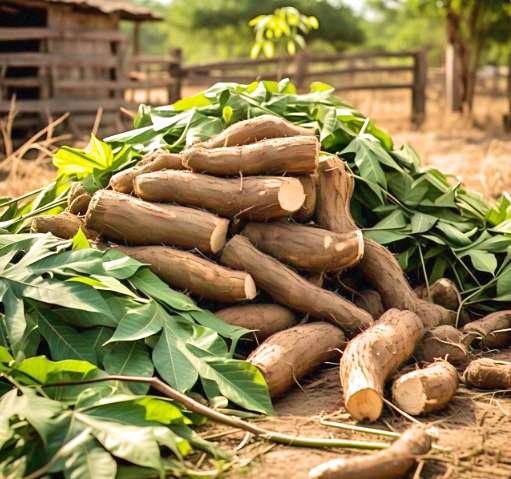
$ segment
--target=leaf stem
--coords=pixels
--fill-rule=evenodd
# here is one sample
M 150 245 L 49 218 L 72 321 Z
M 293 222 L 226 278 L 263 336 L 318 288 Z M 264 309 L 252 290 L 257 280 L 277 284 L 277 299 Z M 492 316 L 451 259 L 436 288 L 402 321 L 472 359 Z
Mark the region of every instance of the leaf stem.
M 271 431 L 236 417 L 229 416 L 198 402 L 168 385 L 156 377 L 151 378 L 135 376 L 109 375 L 102 377 L 79 381 L 69 381 L 44 384 L 43 387 L 63 387 L 109 381 L 118 381 L 149 384 L 153 388 L 165 396 L 176 401 L 191 411 L 208 418 L 215 422 L 247 431 L 262 439 L 280 444 L 302 447 L 337 447 L 361 449 L 384 449 L 390 447 L 388 443 L 382 442 L 351 440 L 339 438 L 326 438 L 297 436 Z

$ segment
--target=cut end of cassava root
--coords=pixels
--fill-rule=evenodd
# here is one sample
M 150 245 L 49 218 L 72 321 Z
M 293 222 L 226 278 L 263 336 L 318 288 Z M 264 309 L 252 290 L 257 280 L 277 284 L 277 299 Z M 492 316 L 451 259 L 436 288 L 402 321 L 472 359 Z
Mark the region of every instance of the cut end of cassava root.
M 214 227 L 210 239 L 210 248 L 211 252 L 216 254 L 221 251 L 225 244 L 229 225 L 229 221 L 220 221 Z
M 253 279 L 250 275 L 247 275 L 245 279 L 244 285 L 245 289 L 245 296 L 247 300 L 251 300 L 255 298 L 257 294 L 257 289 L 255 283 Z
M 284 182 L 280 188 L 278 192 L 278 201 L 281 208 L 286 211 L 291 212 L 295 212 L 299 210 L 302 206 L 305 200 L 305 196 L 303 187 L 300 182 L 293 181 L 291 182 Z
M 347 399 L 345 405 L 346 408 L 355 419 L 361 420 L 366 419 L 370 421 L 376 421 L 381 416 L 383 408 L 383 397 L 381 393 L 371 388 L 365 388 L 356 392 Z
M 393 400 L 398 407 L 407 413 L 413 415 L 419 415 L 444 409 L 455 394 L 458 386 L 458 375 L 456 369 L 451 364 L 446 361 L 438 361 L 425 368 L 407 373 L 398 378 L 394 383 L 392 389 Z

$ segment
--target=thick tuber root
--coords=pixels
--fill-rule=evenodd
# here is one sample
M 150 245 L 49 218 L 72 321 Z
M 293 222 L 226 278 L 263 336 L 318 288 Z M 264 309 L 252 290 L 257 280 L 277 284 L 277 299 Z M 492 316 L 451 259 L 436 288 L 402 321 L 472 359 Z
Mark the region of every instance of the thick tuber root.
M 453 364 L 463 364 L 468 358 L 468 353 L 467 348 L 463 342 L 463 333 L 454 327 L 449 325 L 441 325 L 426 331 L 421 341 L 418 345 L 415 352 L 415 356 L 417 360 L 429 363 L 437 359 L 444 359 Z
M 256 223 L 250 223 L 242 230 L 242 235 L 246 236 L 255 247 L 289 265 L 305 271 L 322 272 L 338 271 L 350 267 L 359 262 L 363 252 L 363 238 L 361 232 L 358 230 L 342 234 L 333 233 L 326 230 L 309 226 L 287 223 L 272 223 L 268 224 Z
M 226 322 L 230 324 L 242 327 L 253 331 L 258 342 L 261 342 L 270 336 L 278 332 L 290 328 L 296 324 L 296 319 L 294 314 L 288 309 L 276 304 L 246 304 L 248 305 L 233 306 L 216 311 L 215 314 Z
M 73 238 L 80 228 L 85 229 L 82 220 L 74 214 L 67 212 L 63 212 L 56 215 L 46 215 L 35 217 L 31 223 L 31 231 L 38 233 L 51 233 L 59 238 L 68 239 Z
M 110 185 L 112 189 L 119 192 L 128 194 L 132 193 L 135 178 L 142 174 L 168 169 L 183 169 L 182 160 L 181 156 L 177 154 L 157 152 L 143 159 L 135 166 L 114 174 L 110 180 Z
M 264 139 L 299 136 L 314 136 L 316 132 L 312 129 L 304 128 L 273 115 L 262 115 L 255 118 L 238 122 L 230 126 L 219 134 L 206 141 L 195 145 L 207 148 L 214 148 L 232 146 L 238 146 L 257 142 Z
M 359 268 L 365 278 L 381 295 L 385 309 L 396 308 L 415 312 L 422 320 L 426 328 L 431 328 L 443 324 L 454 324 L 456 320 L 456 312 L 448 310 L 441 306 L 433 304 L 419 298 L 410 286 L 398 262 L 389 250 L 375 242 L 365 238 L 365 245 L 364 256 L 359 264 Z
M 502 390 L 511 389 L 511 362 L 499 361 L 487 358 L 483 358 L 472 361 L 465 370 L 463 376 L 464 383 L 469 386 L 481 389 Z
M 429 293 L 426 285 L 415 288 L 415 292 L 419 298 L 426 300 L 452 311 L 457 311 L 461 302 L 461 296 L 459 291 L 454 282 L 446 278 L 441 278 L 434 282 L 429 288 Z
M 335 326 L 324 322 L 315 322 L 296 326 L 275 334 L 265 341 L 248 357 L 248 361 L 260 369 L 267 383 L 271 397 L 278 397 L 304 376 L 310 373 L 325 361 L 333 360 L 339 356 L 339 350 L 343 347 L 344 337 L 343 332 Z
M 384 314 L 385 310 L 380 294 L 374 290 L 364 290 L 355 295 L 354 300 L 355 304 L 361 308 L 369 312 L 373 318 L 373 319 L 377 320 Z
M 253 279 L 249 274 L 229 269 L 190 253 L 163 246 L 148 246 L 130 247 L 118 246 L 117 249 L 139 261 L 148 264 L 151 270 L 163 280 L 173 287 L 189 291 L 198 296 L 215 301 L 229 303 L 244 301 L 253 299 L 257 293 Z
M 188 171 L 167 170 L 138 176 L 135 180 L 134 187 L 135 194 L 144 200 L 156 202 L 175 202 L 182 205 L 207 209 L 222 216 L 231 218 L 235 217 L 257 221 L 262 221 L 289 216 L 301 208 L 305 200 L 304 190 L 302 184 L 297 178 L 275 177 L 252 177 L 232 179 L 218 178 L 213 176 L 193 173 Z
M 197 248 L 206 253 L 216 253 L 222 249 L 225 244 L 229 221 L 207 212 L 185 207 L 151 203 L 123 194 L 105 190 L 101 190 L 95 193 L 90 203 L 86 218 L 86 226 L 94 230 L 107 239 L 123 243 L 135 245 L 165 244 L 179 246 L 185 248 Z
M 425 368 L 406 373 L 399 377 L 394 383 L 392 389 L 392 395 L 394 403 L 401 409 L 407 413 L 413 415 L 419 415 L 444 409 L 455 394 L 458 386 L 458 375 L 455 367 L 446 361 L 439 361 L 430 365 Z
M 475 340 L 479 340 L 482 347 L 489 348 L 499 348 L 511 345 L 511 310 L 503 310 L 488 315 L 478 320 L 467 323 L 463 329 L 466 336 L 465 342 L 470 343 Z
M 275 301 L 298 311 L 310 314 L 312 317 L 332 322 L 347 332 L 356 333 L 370 326 L 373 322 L 371 316 L 365 311 L 332 292 L 313 285 L 277 260 L 257 250 L 248 239 L 236 234 L 225 246 L 220 259 L 221 263 L 236 269 L 244 270 L 251 274 L 258 287 L 266 291 Z
M 321 158 L 318 167 L 318 194 L 316 210 L 316 221 L 318 225 L 328 230 L 339 233 L 344 233 L 358 229 L 351 215 L 350 209 L 351 199 L 354 188 L 354 180 L 352 175 L 347 169 L 345 163 L 336 156 L 332 156 Z
M 390 309 L 370 328 L 361 333 L 349 342 L 340 362 L 340 377 L 344 394 L 344 401 L 346 409 L 355 419 L 360 420 L 368 419 L 374 422 L 381 416 L 383 405 L 383 390 L 385 382 L 389 375 L 411 356 L 424 331 L 422 320 L 413 312 Z
M 289 138 L 276 138 L 242 146 L 214 148 L 210 149 L 197 146 L 182 151 L 184 167 L 200 173 L 208 173 L 219 176 L 227 176 L 269 174 L 287 174 L 298 175 L 314 173 L 317 164 L 319 151 L 319 143 L 315 136 L 298 136 Z
M 387 449 L 375 453 L 370 456 L 366 455 L 334 459 L 319 465 L 310 470 L 309 475 L 310 479 L 395 479 L 403 477 L 412 467 L 416 463 L 416 459 L 420 456 L 428 453 L 431 447 L 431 437 L 421 426 L 413 426 L 407 430 Z
M 303 205 L 297 212 L 293 214 L 293 219 L 298 222 L 305 223 L 309 222 L 313 217 L 315 212 L 317 201 L 317 178 L 313 175 L 308 175 L 306 176 L 299 176 L 298 178 L 301 183 L 303 187 L 305 196 L 305 200 Z
M 88 193 L 84 193 L 76 197 L 75 197 L 68 207 L 68 211 L 72 214 L 77 215 L 85 215 L 86 213 L 92 197 Z

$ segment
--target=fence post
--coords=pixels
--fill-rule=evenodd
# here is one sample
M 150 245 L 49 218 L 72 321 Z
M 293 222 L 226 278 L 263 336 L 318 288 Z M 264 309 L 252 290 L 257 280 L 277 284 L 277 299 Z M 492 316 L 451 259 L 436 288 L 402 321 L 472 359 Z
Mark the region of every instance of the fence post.
M 414 54 L 412 98 L 412 121 L 414 125 L 419 126 L 422 124 L 425 118 L 426 110 L 426 95 L 427 73 L 427 58 L 425 50 L 421 50 Z
M 445 57 L 445 83 L 446 100 L 447 106 L 450 111 L 457 112 L 463 110 L 461 86 L 462 86 L 461 77 L 461 68 L 459 52 L 455 45 L 449 43 L 446 48 Z
M 504 119 L 504 128 L 506 132 L 511 132 L 511 55 L 510 53 L 508 60 L 507 83 L 507 90 L 508 108 L 508 112 L 504 116 L 503 121 Z
M 168 68 L 169 80 L 172 80 L 168 87 L 168 102 L 170 105 L 181 98 L 182 82 L 183 75 L 182 66 L 182 48 L 174 48 L 170 50 L 171 61 L 169 63 Z
M 301 50 L 295 55 L 294 70 L 294 79 L 296 86 L 298 90 L 302 89 L 305 85 L 305 83 L 308 71 L 308 55 L 306 50 Z

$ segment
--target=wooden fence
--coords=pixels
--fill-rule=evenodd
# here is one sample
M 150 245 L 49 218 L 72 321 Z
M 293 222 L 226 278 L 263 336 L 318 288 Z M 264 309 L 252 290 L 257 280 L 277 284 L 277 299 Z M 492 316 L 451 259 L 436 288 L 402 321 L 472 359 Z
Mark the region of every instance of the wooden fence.
M 312 81 L 324 81 L 334 86 L 337 91 L 406 89 L 411 92 L 411 119 L 416 124 L 420 124 L 425 119 L 426 107 L 427 60 L 425 51 L 393 52 L 371 52 L 316 55 L 309 55 L 303 52 L 293 57 L 251 60 L 245 59 L 187 65 L 182 64 L 179 56 L 174 56 L 175 61 L 170 69 L 176 81 L 172 88 L 173 100 L 179 98 L 183 89 L 189 86 L 207 86 L 219 81 L 248 83 L 258 78 L 262 79 L 277 80 L 284 77 L 290 77 L 301 91 Z

